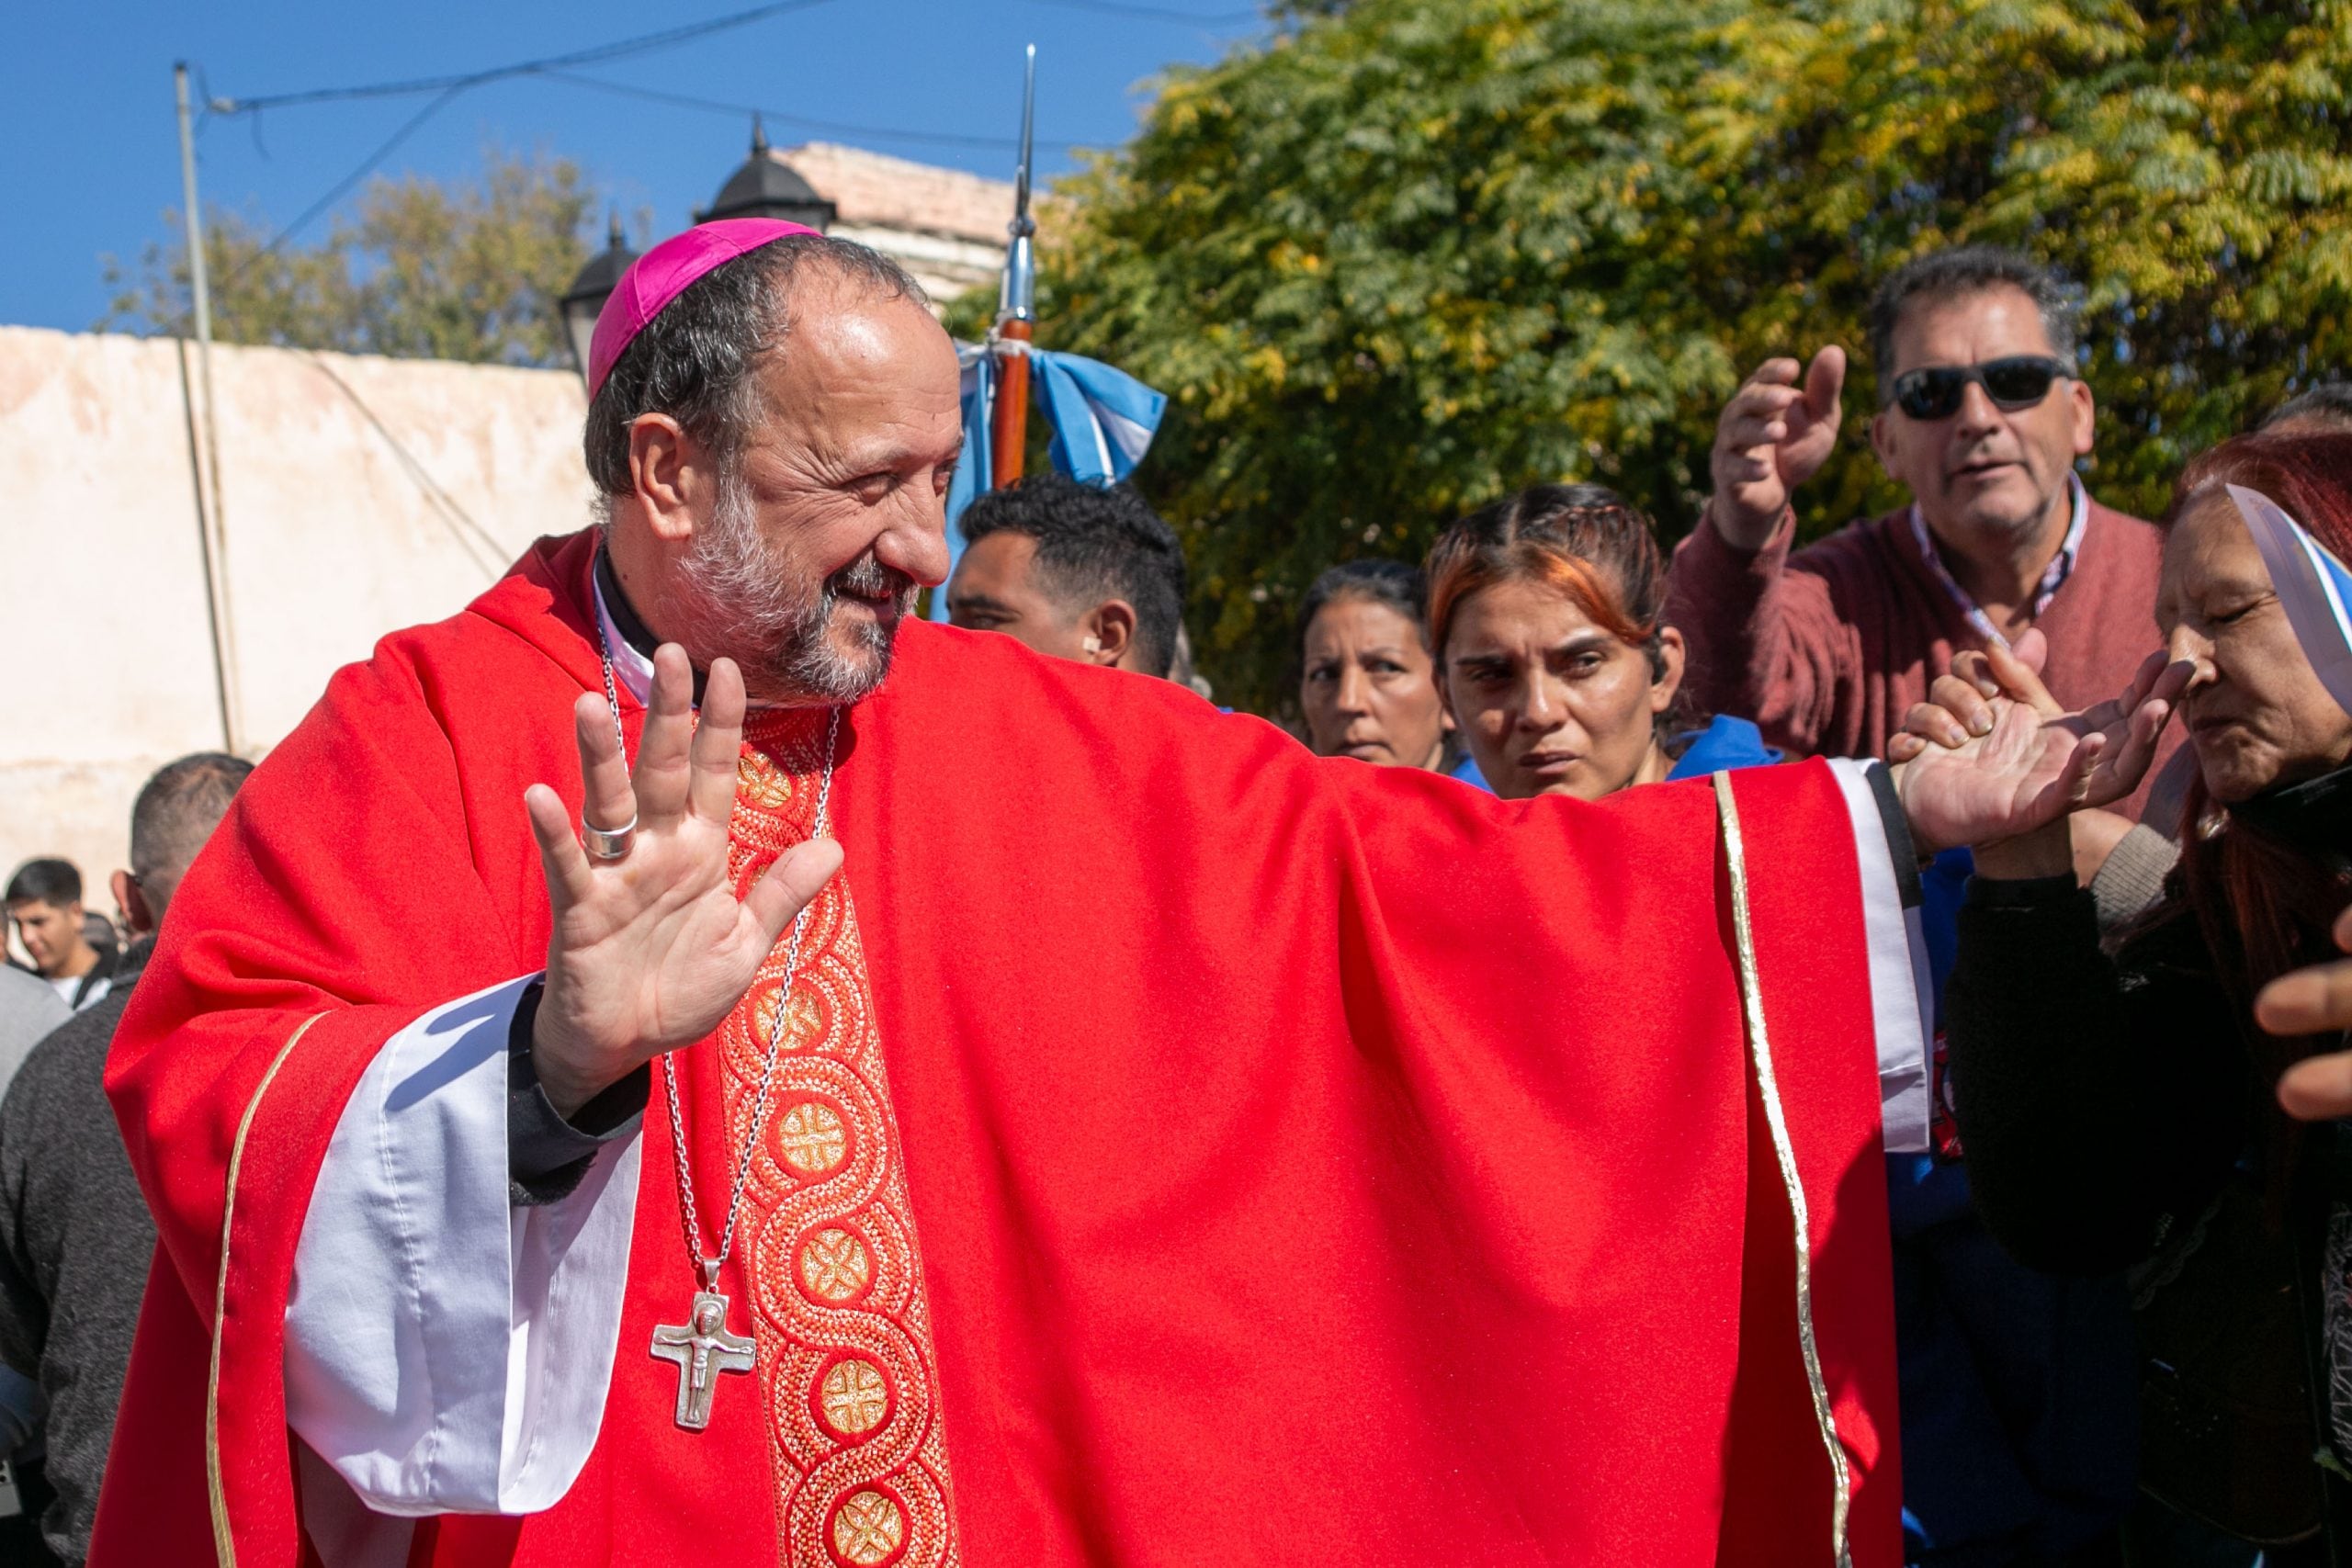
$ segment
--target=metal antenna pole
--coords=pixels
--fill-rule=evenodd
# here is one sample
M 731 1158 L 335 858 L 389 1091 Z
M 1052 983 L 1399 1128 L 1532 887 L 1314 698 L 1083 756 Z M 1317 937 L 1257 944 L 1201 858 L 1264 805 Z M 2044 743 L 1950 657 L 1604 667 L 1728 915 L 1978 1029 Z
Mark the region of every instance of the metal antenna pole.
M 207 260 L 203 241 L 190 112 L 187 67 L 183 61 L 174 67 L 177 120 L 184 189 L 185 222 L 200 389 L 203 460 L 197 464 L 198 516 L 216 687 L 225 751 L 239 754 L 242 728 L 237 694 L 235 649 L 230 606 L 220 486 L 218 428 L 209 350 L 211 340 Z M 198 423 L 191 408 L 191 424 Z

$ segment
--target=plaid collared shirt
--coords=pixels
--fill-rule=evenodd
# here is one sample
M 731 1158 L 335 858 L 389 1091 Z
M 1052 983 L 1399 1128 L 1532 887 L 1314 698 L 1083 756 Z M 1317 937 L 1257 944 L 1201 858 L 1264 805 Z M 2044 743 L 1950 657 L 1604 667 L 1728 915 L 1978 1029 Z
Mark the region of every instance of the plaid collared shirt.
M 1944 564 L 1921 511 L 1915 501 L 1908 513 L 1921 556 L 1970 625 L 1990 645 L 2007 648 L 2008 642 L 1985 612 Z M 2077 475 L 2068 475 L 2073 502 L 2072 520 L 2067 535 L 2043 575 L 2033 600 L 2033 615 L 2040 616 L 2074 570 L 2086 533 L 2089 512 L 2088 493 Z

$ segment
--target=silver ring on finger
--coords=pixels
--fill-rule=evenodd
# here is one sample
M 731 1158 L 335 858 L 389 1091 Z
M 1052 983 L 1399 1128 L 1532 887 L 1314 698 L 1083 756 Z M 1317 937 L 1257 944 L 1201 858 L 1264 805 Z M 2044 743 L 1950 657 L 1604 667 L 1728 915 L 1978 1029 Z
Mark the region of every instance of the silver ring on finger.
M 638 825 L 637 816 L 633 813 L 629 820 L 616 829 L 599 829 L 582 817 L 582 846 L 593 859 L 606 862 L 621 860 L 629 852 Z

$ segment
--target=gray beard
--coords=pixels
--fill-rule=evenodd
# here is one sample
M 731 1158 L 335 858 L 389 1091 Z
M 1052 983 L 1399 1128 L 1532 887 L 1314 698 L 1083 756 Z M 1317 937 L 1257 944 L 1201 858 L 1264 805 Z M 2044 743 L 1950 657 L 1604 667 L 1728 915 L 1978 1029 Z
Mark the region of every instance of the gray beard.
M 692 624 L 692 645 L 708 657 L 731 656 L 743 670 L 748 693 L 754 701 L 792 704 L 850 705 L 871 694 L 888 674 L 895 628 L 861 622 L 847 650 L 836 647 L 831 626 L 843 593 L 898 597 L 902 614 L 910 613 L 917 585 L 867 554 L 826 579 L 812 594 L 803 591 L 806 579 L 760 532 L 746 487 L 730 472 L 720 479 L 718 504 L 680 563 L 680 598 Z

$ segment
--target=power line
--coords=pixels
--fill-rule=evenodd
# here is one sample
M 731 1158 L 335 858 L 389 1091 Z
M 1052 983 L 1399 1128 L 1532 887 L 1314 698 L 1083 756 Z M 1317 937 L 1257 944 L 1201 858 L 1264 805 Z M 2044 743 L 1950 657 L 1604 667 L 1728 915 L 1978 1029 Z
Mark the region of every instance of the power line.
M 220 116 L 256 115 L 268 108 L 407 96 L 431 92 L 435 96 L 220 282 L 224 289 L 257 264 L 280 251 L 300 231 L 331 208 L 450 102 L 468 90 L 494 82 L 534 76 L 623 96 L 739 117 L 755 113 L 773 120 L 826 133 L 937 145 L 1016 150 L 1018 139 L 890 128 L 823 120 L 780 110 L 640 87 L 575 73 L 569 67 L 605 62 L 676 46 L 782 15 L 831 4 L 833 0 L 773 0 L 767 4 L 724 16 L 572 51 L 448 75 L 251 96 L 209 98 L 207 113 Z M 1040 4 L 1140 19 L 1214 26 L 1260 19 L 1257 9 L 1200 14 L 1120 0 L 1037 0 Z
M 757 114 L 767 119 L 833 134 L 957 146 L 1017 149 L 1018 139 L 914 130 L 822 120 L 753 105 L 736 104 L 616 83 L 554 69 L 541 69 L 531 73 L 548 81 L 588 88 L 619 96 L 741 118 Z M 448 85 L 266 243 L 220 279 L 222 291 L 263 261 L 279 252 L 299 232 L 344 197 L 446 106 L 478 83 L 461 80 Z
M 546 79 L 646 101 L 723 114 L 741 119 L 757 114 L 764 120 L 834 134 L 980 148 L 1018 150 L 1018 138 L 916 130 L 818 119 L 757 105 L 734 103 L 643 87 L 559 71 L 541 73 Z
M 773 0 L 770 4 L 717 17 L 566 53 L 446 76 L 237 98 L 212 98 L 208 112 L 226 116 L 255 113 L 272 107 L 435 93 L 434 98 L 397 130 L 220 282 L 224 289 L 264 259 L 279 252 L 299 231 L 338 201 L 452 100 L 471 88 L 497 81 L 537 74 L 554 74 L 560 67 L 615 60 L 673 46 L 787 13 L 830 4 L 832 0 Z
M 774 0 L 768 4 L 718 17 L 553 56 L 548 56 L 457 74 L 236 98 L 215 98 L 208 105 L 211 113 L 225 115 L 251 113 L 268 108 L 464 89 L 498 80 L 539 73 L 567 67 L 594 64 L 674 46 L 784 14 L 831 4 L 833 0 Z
M 248 259 L 243 266 L 281 248 L 289 238 L 336 202 L 435 115 L 466 89 L 462 85 L 447 88 L 405 122 L 354 168 L 281 230 L 256 256 Z
M 1261 13 L 1255 8 L 1210 14 L 1195 13 L 1170 7 L 1126 3 L 1123 0 L 1035 0 L 1035 3 L 1130 18 L 1212 27 L 1220 27 L 1262 20 Z

